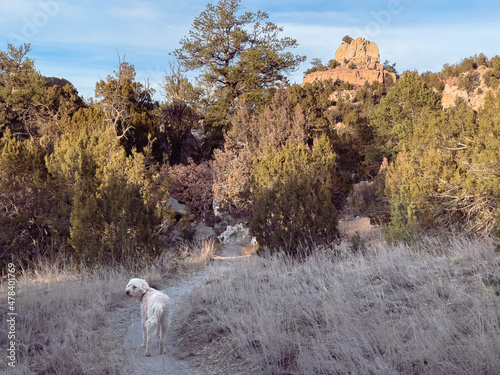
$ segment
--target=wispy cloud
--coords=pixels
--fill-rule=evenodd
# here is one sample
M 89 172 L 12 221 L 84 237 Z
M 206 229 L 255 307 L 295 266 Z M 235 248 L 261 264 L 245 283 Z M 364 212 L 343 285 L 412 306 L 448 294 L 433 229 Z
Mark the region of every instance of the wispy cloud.
M 78 2 L 67 0 L 18 0 L 2 2 L 0 16 L 0 49 L 4 49 L 7 42 L 31 42 L 33 50 L 31 55 L 42 74 L 63 77 L 73 82 L 84 96 L 93 95 L 96 80 L 103 79 L 117 67 L 119 54 L 136 67 L 138 80 L 143 81 L 147 78 L 158 88 L 168 67 L 169 53 L 179 46 L 180 39 L 188 34 L 193 21 L 205 8 L 208 1 L 214 4 L 218 1 L 179 0 L 87 0 Z M 243 11 L 267 11 L 270 20 L 285 28 L 282 35 L 296 38 L 300 46 L 293 53 L 307 56 L 308 60 L 291 76 L 292 81 L 301 82 L 305 70 L 309 68 L 311 58 L 320 58 L 325 62 L 332 58 L 345 35 L 364 36 L 378 44 L 382 61 L 386 59 L 395 64 L 399 71 L 410 69 L 440 71 L 444 63 L 454 63 L 473 54 L 483 52 L 489 57 L 500 54 L 500 24 L 498 20 L 500 2 L 489 0 L 480 3 L 461 0 L 444 0 L 439 2 L 428 0 L 359 0 L 355 2 L 348 0 L 314 0 L 307 2 L 296 0 L 242 0 Z

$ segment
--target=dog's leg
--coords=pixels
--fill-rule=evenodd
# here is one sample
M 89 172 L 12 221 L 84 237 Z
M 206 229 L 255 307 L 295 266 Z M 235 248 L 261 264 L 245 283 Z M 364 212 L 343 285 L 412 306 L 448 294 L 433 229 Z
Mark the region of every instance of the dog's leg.
M 156 334 L 157 338 L 157 347 L 160 347 L 161 333 L 161 327 L 159 326 L 157 326 L 157 331 L 156 329 L 157 336 Z
M 146 347 L 147 332 L 146 325 L 146 320 L 144 319 L 142 320 L 143 332 L 143 342 L 141 346 L 142 348 Z
M 164 343 L 166 335 L 167 327 L 166 325 L 162 325 L 161 328 L 160 327 L 158 328 L 161 329 L 161 334 L 159 340 L 160 354 L 163 354 L 164 352 Z
M 151 339 L 154 333 L 155 326 L 149 319 L 146 323 L 146 350 L 145 354 L 146 356 L 150 356 L 151 354 L 150 350 L 151 344 Z

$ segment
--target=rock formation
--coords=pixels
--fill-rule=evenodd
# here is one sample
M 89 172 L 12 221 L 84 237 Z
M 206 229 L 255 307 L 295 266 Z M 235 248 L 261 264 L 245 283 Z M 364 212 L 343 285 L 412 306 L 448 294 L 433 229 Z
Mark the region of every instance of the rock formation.
M 380 63 L 380 59 L 378 46 L 373 42 L 368 41 L 361 37 L 359 37 L 347 43 L 344 43 L 339 47 L 335 53 L 335 59 L 338 63 L 343 64 L 348 64 L 350 63 L 359 64 Z
M 324 81 L 330 79 L 334 81 L 339 80 L 349 83 L 356 86 L 362 86 L 367 80 L 370 84 L 374 81 L 377 81 L 381 83 L 386 83 L 390 78 L 394 83 L 396 80 L 396 74 L 387 72 L 382 64 L 376 63 L 372 63 L 356 68 L 351 68 L 345 65 L 343 65 L 335 69 L 330 69 L 325 71 L 321 71 L 308 74 L 303 80 L 303 84 L 317 80 Z
M 384 66 L 380 64 L 380 59 L 378 46 L 373 42 L 368 41 L 363 38 L 359 37 L 347 43 L 343 43 L 337 50 L 335 54 L 335 59 L 340 65 L 338 68 L 321 71 L 317 71 L 306 75 L 303 81 L 302 85 L 318 80 L 324 81 L 330 79 L 334 81 L 339 80 L 350 83 L 355 86 L 361 86 L 366 82 L 370 83 L 377 81 L 384 84 L 391 80 L 395 82 L 397 78 L 395 73 L 391 73 L 386 70 Z
M 487 92 L 492 91 L 495 95 L 499 89 L 493 90 L 484 83 L 483 75 L 492 68 L 488 68 L 481 66 L 476 69 L 476 71 L 479 75 L 479 86 L 470 92 L 460 88 L 459 78 L 455 77 L 449 78 L 444 81 L 445 85 L 442 93 L 442 104 L 444 109 L 455 105 L 456 100 L 459 98 L 463 99 L 465 103 L 475 110 L 477 110 L 483 106 Z

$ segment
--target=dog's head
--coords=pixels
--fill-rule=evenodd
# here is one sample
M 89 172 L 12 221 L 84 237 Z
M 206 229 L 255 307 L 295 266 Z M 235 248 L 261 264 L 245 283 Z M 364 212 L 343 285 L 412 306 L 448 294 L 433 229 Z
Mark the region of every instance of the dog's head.
M 129 296 L 141 300 L 144 294 L 148 291 L 149 287 L 148 283 L 144 280 L 143 279 L 133 278 L 128 283 L 126 287 L 125 293 Z

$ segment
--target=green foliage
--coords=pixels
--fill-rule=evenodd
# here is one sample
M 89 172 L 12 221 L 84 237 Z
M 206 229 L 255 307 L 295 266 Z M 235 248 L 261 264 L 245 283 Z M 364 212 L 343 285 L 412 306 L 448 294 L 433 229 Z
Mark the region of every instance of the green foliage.
M 252 182 L 255 199 L 250 226 L 251 233 L 256 236 L 258 243 L 272 252 L 282 250 L 291 255 L 300 256 L 308 255 L 301 253 L 306 247 L 300 245 L 315 243 L 328 243 L 334 241 L 338 235 L 337 226 L 337 217 L 335 205 L 335 198 L 341 188 L 336 177 L 336 155 L 333 151 L 326 137 L 322 137 L 312 148 L 287 142 L 285 146 L 278 152 L 273 152 L 269 149 L 262 158 L 255 158 L 253 167 Z
M 391 161 L 398 152 L 402 151 L 403 146 L 409 142 L 413 135 L 417 122 L 426 121 L 426 117 L 430 116 L 434 113 L 441 110 L 441 96 L 428 87 L 425 83 L 416 73 L 406 71 L 403 75 L 376 107 L 370 116 L 370 124 L 375 134 L 375 142 L 367 152 L 367 158 L 369 163 L 379 164 L 385 156 Z
M 386 177 L 386 195 L 390 201 L 390 211 L 391 219 L 390 223 L 385 229 L 386 238 L 390 241 L 405 241 L 420 233 L 422 229 L 417 216 L 418 211 L 424 203 L 427 192 L 425 180 L 421 176 L 421 170 L 417 162 L 410 157 L 404 148 L 398 155 L 394 163 L 389 166 Z
M 304 76 L 315 72 L 319 72 L 326 71 L 328 68 L 325 66 L 323 64 L 320 58 L 314 58 L 311 61 L 311 65 L 313 66 L 304 72 Z
M 103 110 L 106 122 L 108 126 L 114 129 L 128 153 L 135 149 L 142 151 L 147 145 L 151 136 L 155 137 L 153 111 L 157 106 L 152 97 L 154 90 L 135 81 L 135 67 L 125 62 L 120 62 L 118 71 L 115 71 L 113 76 L 108 76 L 106 80 L 102 80 L 97 83 L 95 92 L 96 98 L 101 99 L 99 103 Z
M 309 138 L 319 137 L 322 134 L 331 135 L 333 130 L 328 115 L 328 110 L 335 103 L 331 98 L 333 93 L 340 89 L 339 82 L 333 82 L 332 80 L 322 81 L 317 80 L 303 85 L 293 85 L 288 88 L 291 96 L 291 104 L 295 106 L 299 104 L 308 124 L 308 128 Z
M 152 174 L 147 170 L 144 155 L 133 151 L 128 157 L 113 128 L 108 125 L 101 111 L 92 107 L 74 116 L 81 121 L 71 134 L 64 135 L 56 145 L 53 154 L 47 158 L 47 164 L 50 172 L 59 184 L 68 186 L 67 194 L 72 203 L 72 209 L 70 217 L 71 228 L 69 241 L 74 250 L 74 260 L 76 264 L 82 263 L 89 265 L 119 262 L 127 258 L 154 255 L 159 251 L 156 230 L 162 218 L 162 207 L 167 197 L 166 192 L 156 190 Z
M 70 125 L 72 117 L 81 109 L 87 107 L 86 103 L 83 100 L 78 94 L 77 90 L 70 84 L 66 84 L 65 86 L 53 85 L 47 89 L 46 103 L 44 107 L 45 116 L 44 125 L 41 130 L 42 132 L 42 138 L 52 144 L 65 133 L 70 131 Z
M 163 87 L 166 101 L 161 104 L 157 112 L 157 137 L 153 151 L 158 162 L 163 163 L 166 158 L 171 166 L 181 163 L 188 164 L 189 157 L 199 164 L 205 154 L 209 156 L 214 139 L 203 139 L 202 144 L 192 135 L 192 130 L 200 130 L 200 120 L 205 116 L 207 104 L 204 89 L 198 86 L 194 86 L 184 75 L 178 64 L 171 64 L 170 73 L 166 75 Z
M 354 39 L 352 38 L 348 35 L 347 35 L 341 40 L 345 43 L 350 44 Z
M 445 83 L 440 79 L 440 74 L 438 73 L 433 73 L 429 71 L 422 73 L 421 76 L 422 80 L 430 87 L 434 88 L 435 89 L 440 93 L 442 93 L 445 87 Z
M 40 132 L 40 127 L 43 126 L 42 105 L 44 104 L 46 93 L 46 81 L 39 73 L 35 71 L 33 61 L 26 56 L 31 49 L 29 43 L 17 48 L 8 43 L 7 52 L 0 51 L 0 136 L 8 127 L 15 136 L 38 136 Z
M 297 47 L 297 41 L 289 37 L 279 38 L 282 29 L 275 24 L 267 21 L 268 15 L 264 12 L 241 12 L 240 0 L 220 0 L 216 5 L 208 4 L 206 8 L 194 21 L 188 36 L 180 41 L 181 47 L 172 52 L 185 70 L 200 70 L 200 80 L 206 85 L 212 87 L 216 101 L 208 108 L 205 118 L 205 125 L 210 132 L 221 135 L 221 131 L 229 125 L 229 120 L 234 111 L 235 101 L 244 93 L 247 101 L 261 105 L 269 100 L 267 92 L 284 79 L 286 74 L 296 69 L 306 57 L 293 55 L 288 49 Z
M 159 124 L 158 139 L 158 144 L 161 148 L 162 154 L 162 158 L 166 156 L 171 166 L 180 163 L 187 164 L 189 159 L 195 159 L 198 163 L 202 159 L 202 151 L 199 144 L 192 134 L 191 130 L 195 128 L 198 122 L 199 117 L 194 108 L 184 101 L 180 100 L 174 100 L 160 105 L 158 119 Z
M 301 106 L 297 105 L 294 110 L 291 101 L 291 92 L 282 86 L 275 94 L 271 103 L 260 112 L 254 112 L 252 105 L 247 105 L 246 100 L 241 102 L 241 107 L 232 120 L 232 126 L 225 136 L 225 149 L 215 152 L 214 179 L 214 196 L 217 201 L 221 211 L 225 211 L 237 216 L 247 216 L 251 209 L 252 202 L 251 193 L 251 185 L 252 165 L 254 157 L 262 157 L 266 151 L 277 152 L 289 141 L 298 144 L 304 144 L 307 140 L 307 132 L 306 121 L 302 113 Z
M 347 175 L 363 176 L 366 172 L 363 162 L 365 155 L 365 148 L 372 142 L 373 136 L 372 129 L 368 126 L 367 115 L 380 100 L 385 93 L 385 87 L 376 81 L 372 85 L 366 84 L 357 91 L 353 102 L 344 99 L 345 93 L 340 81 L 333 82 L 332 80 L 322 81 L 317 80 L 303 85 L 294 85 L 289 87 L 292 105 L 299 105 L 306 120 L 309 145 L 312 139 L 325 135 L 331 140 L 334 149 L 339 156 L 339 170 L 348 179 Z
M 335 60 L 333 59 L 329 60 L 328 64 L 325 66 L 319 58 L 313 58 L 311 62 L 312 67 L 307 70 L 304 72 L 304 76 L 316 72 L 320 72 L 328 70 L 337 68 L 340 64 Z
M 396 63 L 391 64 L 388 60 L 385 60 L 383 64 L 385 70 L 386 69 L 389 73 L 393 73 L 398 74 L 396 68 Z
M 332 59 L 328 61 L 328 63 L 327 68 L 330 69 L 334 69 L 338 67 L 339 65 L 340 67 L 340 63 L 335 60 L 336 59 Z
M 478 65 L 477 56 L 476 57 L 464 58 L 460 63 L 454 64 L 444 64 L 441 74 L 444 80 L 451 77 L 458 77 L 464 73 L 471 72 L 477 69 Z
M 500 157 L 498 140 L 500 136 L 500 95 L 494 96 L 490 93 L 486 97 L 484 107 L 476 113 L 463 103 L 447 110 L 430 113 L 422 112 L 419 120 L 414 122 L 413 130 L 405 144 L 407 148 L 400 152 L 388 170 L 386 180 L 386 196 L 390 200 L 391 214 L 391 221 L 387 228 L 388 238 L 395 240 L 409 240 L 422 231 L 433 232 L 449 231 L 477 235 L 489 235 L 498 225 L 500 182 L 498 175 Z
M 459 78 L 459 89 L 465 90 L 466 91 L 470 93 L 472 92 L 479 86 L 480 82 L 480 74 L 476 71 L 469 71 L 462 74 Z
M 483 76 L 483 79 L 486 85 L 494 89 L 498 88 L 500 80 L 500 56 L 496 56 L 489 60 L 488 65 L 491 69 L 485 72 Z
M 45 151 L 37 139 L 17 140 L 7 129 L 0 141 L 0 228 L 0 259 L 7 261 L 18 260 L 24 264 L 35 256 L 48 250 L 53 246 L 57 247 L 62 244 L 69 228 L 59 219 L 70 213 L 65 204 L 59 200 L 58 188 L 48 176 L 44 161 Z
M 364 116 L 367 117 L 370 111 L 374 109 L 375 105 L 379 104 L 380 100 L 386 95 L 387 91 L 385 86 L 379 82 L 375 80 L 371 84 L 366 81 L 364 85 L 355 92 L 354 101 L 361 110 Z

